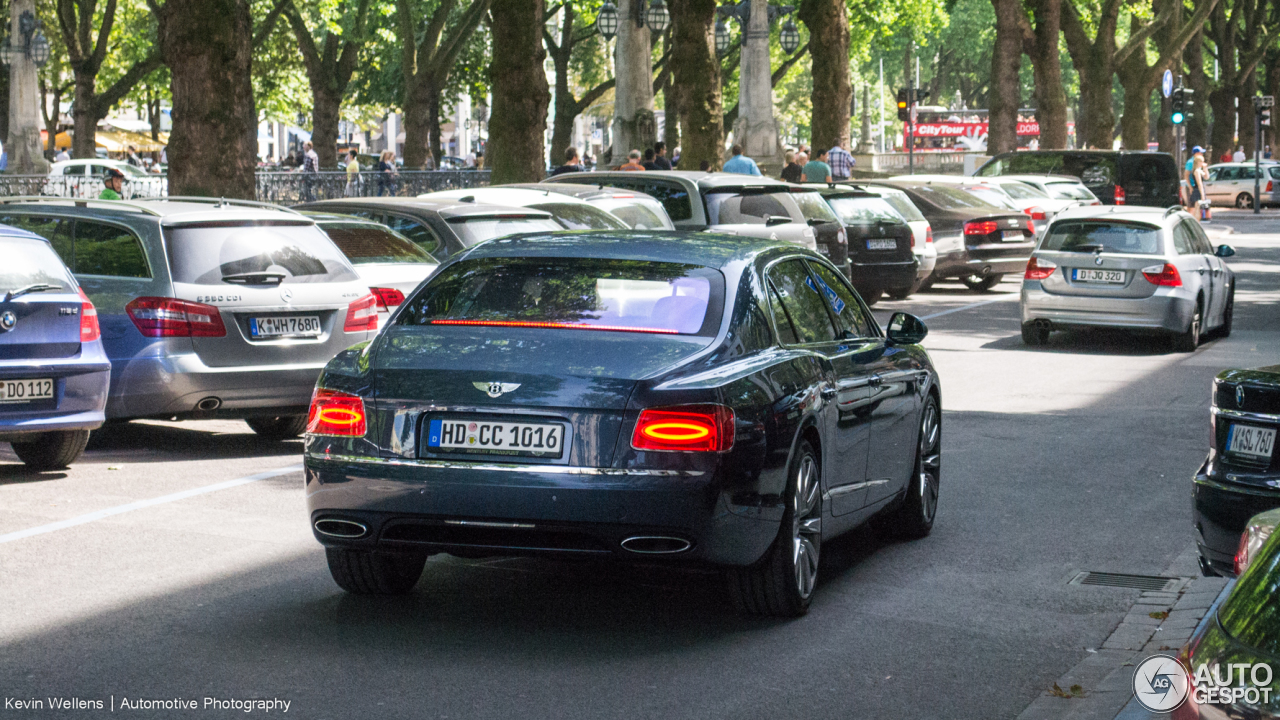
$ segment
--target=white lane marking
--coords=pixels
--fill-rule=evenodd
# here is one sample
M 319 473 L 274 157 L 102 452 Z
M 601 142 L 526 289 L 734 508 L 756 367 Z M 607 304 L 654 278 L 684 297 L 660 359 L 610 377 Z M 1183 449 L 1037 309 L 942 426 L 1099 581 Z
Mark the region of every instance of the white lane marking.
M 987 305 L 995 303 L 1018 299 L 1018 295 L 1010 295 L 958 307 L 921 317 L 920 320 L 928 320 L 969 309 Z
M 239 486 L 295 472 L 301 471 L 304 466 L 300 463 L 240 478 L 186 490 L 154 498 L 138 501 L 93 512 L 56 522 L 0 535 L 0 544 L 60 530 L 96 521 L 116 515 Z

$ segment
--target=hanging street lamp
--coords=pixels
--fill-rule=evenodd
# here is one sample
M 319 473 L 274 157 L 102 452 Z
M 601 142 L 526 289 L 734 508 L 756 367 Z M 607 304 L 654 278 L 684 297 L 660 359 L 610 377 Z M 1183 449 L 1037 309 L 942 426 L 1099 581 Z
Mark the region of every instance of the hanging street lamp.
M 717 20 L 715 27 L 715 50 L 718 56 L 722 56 L 726 54 L 730 48 L 731 42 L 730 32 L 726 23 L 722 20 Z
M 789 55 L 794 53 L 799 47 L 801 38 L 795 23 L 789 18 L 781 29 L 780 40 L 781 47 L 785 53 Z
M 597 14 L 596 25 L 596 29 L 606 41 L 610 41 L 616 36 L 619 24 L 619 16 L 615 5 L 611 2 L 605 2 Z
M 670 21 L 670 17 L 668 9 L 663 0 L 652 0 L 649 4 L 646 16 L 647 23 L 652 33 L 656 35 L 660 35 L 668 28 Z M 638 6 L 642 5 L 643 0 L 633 0 Z

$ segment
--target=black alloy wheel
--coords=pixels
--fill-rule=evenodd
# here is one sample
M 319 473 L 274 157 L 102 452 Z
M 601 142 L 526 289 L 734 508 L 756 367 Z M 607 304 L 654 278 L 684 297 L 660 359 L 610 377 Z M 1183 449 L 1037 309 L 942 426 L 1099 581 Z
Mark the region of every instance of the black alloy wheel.
M 1003 274 L 993 274 L 985 276 L 971 274 L 960 278 L 962 283 L 970 290 L 976 292 L 987 292 L 997 285 L 1003 279 Z
M 1173 336 L 1171 344 L 1173 352 L 1184 353 L 1194 352 L 1200 343 L 1202 327 L 1202 303 L 1197 301 L 1195 312 L 1186 330 Z
M 341 548 L 326 548 L 326 556 L 329 569 L 334 580 L 342 589 L 350 593 L 364 595 L 399 595 L 408 593 L 420 579 L 427 557 L 421 554 L 405 554 L 374 552 Z
M 1242 193 L 1235 199 L 1235 207 L 1242 209 L 1252 209 L 1253 205 L 1253 199 L 1250 193 Z
M 941 443 L 941 417 L 938 401 L 932 393 L 927 399 L 921 415 L 921 425 L 913 474 L 907 485 L 904 499 L 888 518 L 888 525 L 898 536 L 910 539 L 920 539 L 930 534 L 936 515 L 940 483 Z
M 753 566 L 728 571 L 728 584 L 736 606 L 748 614 L 782 617 L 796 617 L 807 613 L 816 583 L 820 558 L 822 510 L 819 465 L 817 455 L 808 441 L 801 441 L 790 470 L 787 494 L 787 507 L 776 539 L 763 558 Z

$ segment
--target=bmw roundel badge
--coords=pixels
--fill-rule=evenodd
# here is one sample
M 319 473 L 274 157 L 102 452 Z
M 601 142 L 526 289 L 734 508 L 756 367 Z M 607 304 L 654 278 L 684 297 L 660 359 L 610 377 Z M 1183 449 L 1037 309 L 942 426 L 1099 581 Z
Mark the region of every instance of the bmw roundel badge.
M 1103 264 L 1103 258 L 1099 257 L 1095 257 L 1095 264 L 1099 266 Z
M 7 331 L 12 330 L 16 324 L 17 318 L 15 314 L 11 311 L 6 311 L 0 314 L 0 329 Z
M 1237 386 L 1235 392 L 1235 397 L 1238 408 L 1243 408 L 1245 401 L 1245 394 L 1243 386 Z

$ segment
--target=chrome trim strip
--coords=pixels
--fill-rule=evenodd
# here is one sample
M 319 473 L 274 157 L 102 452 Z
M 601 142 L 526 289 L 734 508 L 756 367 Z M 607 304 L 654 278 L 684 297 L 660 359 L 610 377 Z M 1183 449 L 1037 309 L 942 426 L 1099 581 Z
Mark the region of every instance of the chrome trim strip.
M 1270 498 L 1275 498 L 1280 491 L 1276 489 L 1269 489 L 1253 485 L 1238 484 L 1230 485 L 1212 480 L 1202 476 L 1198 476 L 1193 479 L 1195 484 L 1226 492 Z M 1228 475 L 1229 479 L 1234 476 Z
M 828 499 L 873 486 L 888 484 L 889 479 L 880 479 L 843 485 L 842 485 L 828 491 L 826 496 Z
M 306 454 L 305 459 L 333 462 L 383 466 L 402 466 L 441 470 L 468 470 L 566 475 L 654 477 L 700 477 L 707 474 L 703 471 L 657 470 L 598 468 L 542 464 L 530 465 L 394 458 L 388 458 L 326 454 Z
M 1211 413 L 1215 415 L 1219 415 L 1233 419 L 1273 424 L 1280 423 L 1280 415 L 1273 414 L 1255 413 L 1232 410 L 1216 407 L 1211 407 Z
M 502 522 L 485 521 L 453 520 L 447 519 L 443 521 L 447 525 L 482 527 L 491 528 L 524 529 L 532 529 L 536 527 L 534 524 L 528 523 Z

